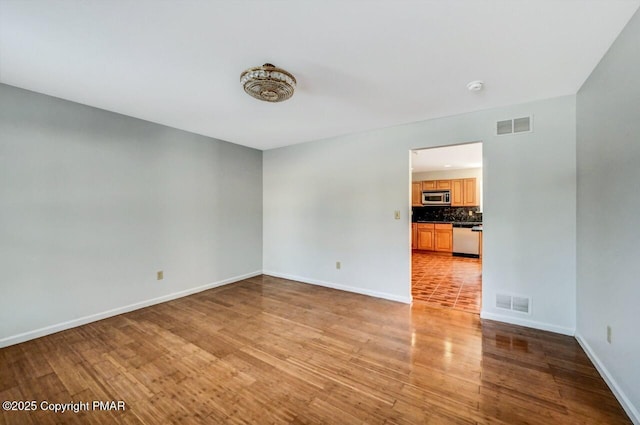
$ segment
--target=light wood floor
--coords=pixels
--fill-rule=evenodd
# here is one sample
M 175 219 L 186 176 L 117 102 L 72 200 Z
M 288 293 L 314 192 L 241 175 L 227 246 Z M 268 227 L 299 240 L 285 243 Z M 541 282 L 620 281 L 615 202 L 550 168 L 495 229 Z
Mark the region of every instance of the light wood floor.
M 240 423 L 345 424 L 626 424 L 630 422 L 575 340 L 569 337 L 479 319 L 477 315 L 415 303 L 411 306 L 270 277 L 262 276 L 59 333 L 0 350 L 0 400 L 31 400 L 67 403 L 71 401 L 122 400 L 127 404 L 124 412 L 6 412 L 0 414 L 0 423 L 37 424 L 59 423 L 194 424 Z

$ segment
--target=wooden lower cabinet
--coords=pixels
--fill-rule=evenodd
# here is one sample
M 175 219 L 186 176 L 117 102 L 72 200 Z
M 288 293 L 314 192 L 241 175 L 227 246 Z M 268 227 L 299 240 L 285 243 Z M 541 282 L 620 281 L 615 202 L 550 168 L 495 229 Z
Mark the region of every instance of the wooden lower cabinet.
M 418 240 L 417 245 L 417 249 L 424 250 L 434 250 L 434 235 L 435 231 L 433 223 L 417 223 L 417 238 Z
M 417 239 L 417 243 L 414 248 L 415 249 L 430 251 L 448 252 L 452 252 L 452 238 L 453 240 L 452 224 L 448 223 L 417 223 L 415 237 Z
M 434 250 L 442 252 L 452 252 L 453 239 L 452 224 L 435 224 L 434 245 Z
M 417 223 L 412 223 L 412 238 L 411 243 L 412 249 L 417 249 L 418 236 L 417 229 Z

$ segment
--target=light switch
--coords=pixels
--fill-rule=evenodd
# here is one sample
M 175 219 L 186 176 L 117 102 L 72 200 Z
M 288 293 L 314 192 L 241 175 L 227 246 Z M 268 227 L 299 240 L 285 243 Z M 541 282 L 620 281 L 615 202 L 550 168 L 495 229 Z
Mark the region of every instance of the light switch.
M 397 210 L 395 212 L 395 219 L 398 220 L 400 219 L 400 212 L 401 211 Z

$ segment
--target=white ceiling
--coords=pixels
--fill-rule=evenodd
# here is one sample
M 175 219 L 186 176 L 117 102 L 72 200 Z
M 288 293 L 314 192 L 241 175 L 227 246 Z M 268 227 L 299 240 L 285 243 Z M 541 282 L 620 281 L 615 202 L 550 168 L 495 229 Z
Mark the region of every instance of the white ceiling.
M 461 169 L 478 168 L 482 167 L 482 143 L 467 144 L 437 148 L 424 149 L 413 151 L 411 158 L 412 173 L 431 171 L 441 171 Z
M 576 93 L 636 9 L 640 0 L 455 0 L 421 1 L 291 0 L 273 1 L 43 0 L 0 0 L 0 82 L 260 149 L 264 149 L 487 108 Z M 246 95 L 238 82 L 241 70 L 270 62 L 295 74 L 299 87 L 291 100 L 276 104 L 261 102 Z M 487 86 L 483 92 L 467 92 L 466 83 L 478 79 L 484 80 Z

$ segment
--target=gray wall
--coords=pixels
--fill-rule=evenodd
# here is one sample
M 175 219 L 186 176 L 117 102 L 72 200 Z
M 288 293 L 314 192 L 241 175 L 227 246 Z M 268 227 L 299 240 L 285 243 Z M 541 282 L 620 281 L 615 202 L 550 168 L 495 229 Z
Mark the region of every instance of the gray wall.
M 627 410 L 640 424 L 640 332 L 639 328 L 640 276 L 640 235 L 638 216 L 640 209 L 640 100 L 640 14 L 638 11 L 577 94 L 577 302 L 577 336 L 615 389 L 626 403 Z M 612 344 L 606 342 L 606 328 L 612 326 Z
M 261 271 L 262 265 L 262 152 L 140 120 L 0 84 L 0 346 L 65 327 L 64 322 L 99 318 L 131 305 L 140 306 L 151 300 L 162 300 L 176 293 L 187 293 L 203 285 L 216 284 Z M 165 280 L 156 281 L 156 270 L 164 270 Z
M 482 168 L 473 168 L 469 169 L 445 170 L 419 172 L 412 172 L 412 181 L 434 180 L 441 179 L 445 180 L 452 179 L 471 178 L 482 179 Z
M 438 119 L 264 151 L 264 273 L 401 301 L 410 301 L 410 214 L 411 196 L 410 149 L 483 141 L 484 231 L 482 316 L 573 335 L 575 328 L 575 204 L 576 200 L 575 137 L 575 95 Z M 534 132 L 503 136 L 495 136 L 496 120 L 534 115 Z M 531 315 L 497 309 L 495 305 L 496 292 L 532 297 Z M 394 210 L 401 210 L 401 220 L 394 220 Z M 343 262 L 340 271 L 335 268 L 336 260 Z

